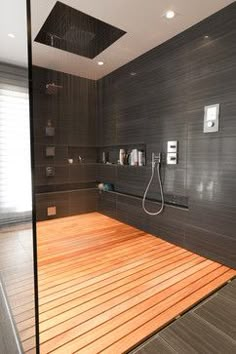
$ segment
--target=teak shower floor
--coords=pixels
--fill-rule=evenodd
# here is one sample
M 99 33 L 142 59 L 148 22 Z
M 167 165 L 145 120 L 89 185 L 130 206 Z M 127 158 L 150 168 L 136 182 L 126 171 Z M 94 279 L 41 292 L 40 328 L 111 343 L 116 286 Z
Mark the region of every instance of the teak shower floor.
M 144 232 L 98 213 L 92 213 L 83 215 L 41 222 L 37 226 L 38 238 L 40 326 L 41 353 L 65 354 L 76 353 L 83 353 L 90 354 L 102 352 L 112 354 L 124 353 L 182 313 L 230 279 L 236 275 L 236 271 L 171 244 Z M 30 328 L 22 332 L 25 340 L 24 345 L 26 351 L 31 349 Z

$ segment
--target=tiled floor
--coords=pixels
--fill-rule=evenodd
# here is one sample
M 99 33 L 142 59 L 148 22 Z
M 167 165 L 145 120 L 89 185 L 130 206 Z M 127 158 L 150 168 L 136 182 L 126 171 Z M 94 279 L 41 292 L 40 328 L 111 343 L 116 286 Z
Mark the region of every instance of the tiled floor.
M 33 246 L 32 243 L 32 227 L 31 223 L 23 223 L 19 224 L 13 225 L 0 229 L 0 277 L 4 291 L 12 317 L 12 318 L 16 325 L 16 330 L 19 334 L 20 341 L 24 340 L 22 336 L 22 326 L 25 330 L 25 326 L 30 327 L 31 335 L 31 345 L 32 353 L 35 352 L 35 325 L 34 290 L 34 275 L 32 255 Z M 6 327 L 8 318 L 3 318 L 3 307 L 6 303 L 2 303 L 0 311 L 0 323 Z M 5 344 L 9 346 L 13 342 L 10 328 L 7 335 L 4 335 Z M 0 344 L 0 354 L 5 354 L 1 346 Z M 14 354 L 14 349 L 11 349 L 7 354 Z M 3 331 L 1 331 L 0 336 L 1 337 Z
M 156 334 L 133 351 L 132 354 L 154 354 L 158 353 L 165 354 L 194 354 L 198 353 L 221 354 L 231 354 L 236 353 L 236 278 L 190 311 Z

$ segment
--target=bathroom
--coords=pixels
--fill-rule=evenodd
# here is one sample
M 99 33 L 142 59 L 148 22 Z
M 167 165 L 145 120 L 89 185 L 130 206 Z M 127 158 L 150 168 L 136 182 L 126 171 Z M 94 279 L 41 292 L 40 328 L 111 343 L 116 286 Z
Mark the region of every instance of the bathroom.
M 236 274 L 235 206 L 236 138 L 236 2 L 227 0 L 213 1 L 168 1 L 160 2 L 89 0 L 27 0 L 22 2 L 24 13 L 24 63 L 9 58 L 17 51 L 17 32 L 9 29 L 3 35 L 11 42 L 0 59 L 0 102 L 4 102 L 8 86 L 20 87 L 17 98 L 28 84 L 28 114 L 25 121 L 26 140 L 28 155 L 22 155 L 12 182 L 19 199 L 23 199 L 26 192 L 31 194 L 32 209 L 21 206 L 21 220 L 3 219 L 4 205 L 0 190 L 0 246 L 0 309 L 6 306 L 4 337 L 2 353 L 138 353 L 233 353 L 236 348 L 236 338 L 233 328 L 235 308 Z M 0 155 L 0 164 L 5 159 L 5 152 Z M 6 116 L 0 113 L 0 124 Z M 16 152 L 10 149 L 12 160 Z

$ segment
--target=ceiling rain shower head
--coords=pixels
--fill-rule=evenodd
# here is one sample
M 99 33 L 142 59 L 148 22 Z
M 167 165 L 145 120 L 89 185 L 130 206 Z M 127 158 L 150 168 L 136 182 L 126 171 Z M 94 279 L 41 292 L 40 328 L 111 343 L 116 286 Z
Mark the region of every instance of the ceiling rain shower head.
M 63 87 L 64 86 L 58 85 L 57 85 L 53 82 L 51 83 L 46 84 L 46 94 L 51 95 L 56 95 Z
M 65 4 L 59 1 L 55 1 L 55 4 L 47 19 L 36 36 L 35 41 L 55 48 L 81 56 L 92 59 L 109 47 L 127 33 L 125 31 L 112 25 L 113 24 L 106 23 L 97 18 L 91 16 Z

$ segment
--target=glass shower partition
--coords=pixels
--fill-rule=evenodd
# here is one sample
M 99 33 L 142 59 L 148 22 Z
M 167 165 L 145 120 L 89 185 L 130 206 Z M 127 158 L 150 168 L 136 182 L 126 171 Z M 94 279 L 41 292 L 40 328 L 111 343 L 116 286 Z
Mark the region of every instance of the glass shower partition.
M 36 270 L 35 229 L 33 217 L 32 187 L 31 134 L 29 94 L 28 48 L 27 37 L 27 5 L 25 0 L 15 3 L 15 15 L 13 10 L 9 11 L 9 7 L 4 3 L 5 28 L 19 28 L 20 33 L 7 35 L 12 41 L 16 40 L 12 47 L 10 42 L 9 48 L 5 48 L 2 42 L 2 50 L 0 58 L 0 350 L 0 354 L 33 353 L 38 353 L 37 343 L 38 339 L 36 321 L 37 317 Z M 18 5 L 22 14 L 17 13 Z M 17 19 L 18 23 L 13 23 Z

